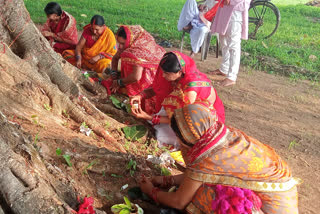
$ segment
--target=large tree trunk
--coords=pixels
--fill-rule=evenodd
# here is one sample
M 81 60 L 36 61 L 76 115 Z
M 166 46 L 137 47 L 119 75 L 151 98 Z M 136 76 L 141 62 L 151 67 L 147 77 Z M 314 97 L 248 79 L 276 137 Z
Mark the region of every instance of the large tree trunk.
M 111 205 L 103 201 L 104 195 L 99 193 L 103 188 L 98 185 L 102 174 L 122 174 L 125 169 L 127 161 L 133 157 L 125 155 L 123 134 L 119 131 L 124 121 L 135 122 L 134 118 L 112 107 L 109 102 L 103 104 L 97 102 L 105 97 L 105 89 L 97 84 L 93 84 L 84 77 L 79 70 L 63 60 L 59 54 L 55 53 L 46 40 L 40 33 L 30 18 L 22 0 L 0 0 L 0 82 L 0 188 L 0 213 L 68 213 L 78 207 L 77 195 L 83 196 L 90 195 L 96 197 L 95 206 L 100 207 Z M 94 140 L 76 131 L 83 121 L 94 131 L 96 137 Z M 74 164 L 72 170 L 67 166 L 62 158 L 57 156 L 55 152 L 55 148 L 62 148 L 64 153 L 70 155 Z M 95 167 L 87 170 L 101 175 L 94 176 L 85 173 L 88 165 L 94 159 Z M 122 195 L 116 193 L 110 203 L 122 201 Z M 105 114 L 117 114 L 117 120 L 113 119 Z M 119 184 L 114 187 L 114 192 L 118 191 Z M 44 105 L 50 106 L 52 110 L 45 109 Z M 108 123 L 108 128 L 104 127 Z

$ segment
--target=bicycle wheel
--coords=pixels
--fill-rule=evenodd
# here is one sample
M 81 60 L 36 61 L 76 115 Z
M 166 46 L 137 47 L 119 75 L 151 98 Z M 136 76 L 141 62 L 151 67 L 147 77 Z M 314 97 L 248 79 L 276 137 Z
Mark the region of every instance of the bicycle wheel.
M 255 1 L 250 5 L 249 12 L 249 38 L 254 39 L 266 39 L 272 36 L 276 31 L 279 25 L 280 19 L 280 13 L 278 9 L 275 5 L 270 2 L 266 1 Z

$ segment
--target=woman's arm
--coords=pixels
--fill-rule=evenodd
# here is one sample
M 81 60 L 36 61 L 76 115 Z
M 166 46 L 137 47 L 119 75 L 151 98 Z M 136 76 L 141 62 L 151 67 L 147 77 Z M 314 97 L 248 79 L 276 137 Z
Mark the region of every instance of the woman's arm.
M 112 59 L 111 66 L 112 70 L 117 71 L 118 67 L 118 63 L 120 58 L 120 54 L 121 54 L 118 50 L 115 55 L 114 55 Z
M 72 45 L 75 43 L 71 40 L 65 39 L 64 39 L 55 34 L 53 34 L 54 36 L 53 37 L 55 41 L 66 43 Z
M 151 181 L 153 185 L 157 186 L 161 186 L 165 185 L 164 182 L 165 181 L 164 177 L 168 177 L 165 179 L 169 179 L 171 181 L 169 182 L 173 181 L 172 182 L 171 184 L 170 182 L 170 186 L 174 186 L 179 185 L 181 184 L 183 180 L 185 175 L 182 172 L 182 174 L 171 176 L 158 176 L 152 177 Z M 170 177 L 172 177 L 172 180 L 171 179 Z
M 123 78 L 122 77 L 122 81 L 125 85 L 133 83 L 139 81 L 141 79 L 143 71 L 143 67 L 139 66 L 133 66 L 133 70 L 127 77 Z
M 76 46 L 75 52 L 76 64 L 79 69 L 81 66 L 81 60 L 82 56 L 81 55 L 81 51 L 84 46 L 86 42 L 86 40 L 82 35 L 77 45 Z
M 149 180 L 145 180 L 147 179 L 141 181 L 140 186 L 143 192 L 154 198 L 160 203 L 170 207 L 182 210 L 189 204 L 199 188 L 202 184 L 202 182 L 193 180 L 189 177 L 185 176 L 179 188 L 176 192 L 167 192 L 161 191 L 153 192 L 154 188 L 152 184 Z
M 187 91 L 189 92 L 185 92 L 185 95 L 188 99 L 191 105 L 192 104 L 195 102 L 195 101 L 197 97 L 197 92 L 193 91 Z M 216 94 L 214 89 L 215 88 L 211 87 L 211 91 L 210 94 L 207 99 L 209 102 L 213 104 L 214 103 L 215 103 L 216 98 Z

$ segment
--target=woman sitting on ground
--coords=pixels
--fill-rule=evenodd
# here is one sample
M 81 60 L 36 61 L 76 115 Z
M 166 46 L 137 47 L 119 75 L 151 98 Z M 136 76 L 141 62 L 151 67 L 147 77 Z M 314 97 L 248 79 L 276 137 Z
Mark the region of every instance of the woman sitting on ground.
M 156 96 L 156 104 L 155 111 L 158 113 L 153 115 L 145 113 L 141 108 L 132 108 L 133 114 L 137 117 L 151 121 L 156 131 L 156 136 L 160 144 L 162 143 L 174 145 L 177 145 L 177 139 L 169 125 L 171 116 L 172 116 L 175 109 L 180 108 L 187 104 L 197 103 L 201 103 L 209 108 L 214 112 L 217 112 L 219 120 L 223 123 L 225 122 L 224 108 L 223 104 L 212 85 L 210 80 L 206 76 L 197 69 L 194 60 L 187 56 L 177 51 L 173 51 L 165 54 L 161 60 L 154 82 L 150 88 L 146 89 L 141 93 L 131 98 L 131 104 L 137 103 L 140 104 L 141 100 L 150 98 Z
M 99 15 L 94 15 L 91 20 L 89 24 L 85 26 L 81 37 L 75 49 L 76 50 L 67 50 L 63 52 L 63 57 L 69 62 L 79 68 L 88 69 L 95 71 L 99 74 L 103 73 L 110 64 L 113 56 L 116 52 L 116 42 L 115 37 L 113 33 L 105 24 L 104 18 Z
M 116 35 L 118 46 L 118 50 L 112 61 L 112 69 L 111 73 L 113 80 L 111 87 L 113 93 L 117 91 L 122 87 L 126 89 L 125 92 L 129 97 L 137 95 L 150 86 L 154 80 L 155 75 L 160 61 L 165 52 L 165 50 L 155 42 L 154 38 L 145 30 L 139 25 L 122 25 L 119 29 Z M 143 109 L 149 113 L 153 113 L 155 103 L 154 99 L 146 99 L 143 104 Z M 121 58 L 121 71 L 117 72 L 118 64 Z
M 161 204 L 174 208 L 187 211 L 187 213 L 222 214 L 232 213 L 237 214 L 255 214 L 272 213 L 283 214 L 287 213 L 294 214 L 298 213 L 297 185 L 299 181 L 292 177 L 289 167 L 272 148 L 247 135 L 241 131 L 224 125 L 217 118 L 210 110 L 202 105 L 196 105 L 192 104 L 176 110 L 171 121 L 172 128 L 180 139 L 183 157 L 187 167 L 186 171 L 182 174 L 174 176 L 156 176 L 151 179 L 141 178 L 140 186 L 142 191 Z M 165 192 L 154 186 L 169 188 L 175 185 L 180 186 L 176 192 Z
M 55 2 L 51 2 L 46 5 L 44 10 L 47 16 L 47 21 L 42 28 L 41 32 L 47 39 L 56 52 L 62 54 L 63 51 L 67 49 L 74 49 L 78 41 L 78 37 L 76 25 L 76 21 L 73 16 L 66 12 L 62 10 L 59 4 Z

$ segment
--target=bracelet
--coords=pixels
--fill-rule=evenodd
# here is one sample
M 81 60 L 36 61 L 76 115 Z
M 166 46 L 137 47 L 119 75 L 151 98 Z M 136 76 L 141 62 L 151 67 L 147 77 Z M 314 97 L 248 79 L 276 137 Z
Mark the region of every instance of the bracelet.
M 161 124 L 160 123 L 160 116 L 158 115 L 153 115 L 152 120 L 151 121 L 153 125 Z
M 124 87 L 126 85 L 124 84 L 122 79 L 118 79 L 117 82 L 120 87 Z
M 157 193 L 161 190 L 157 187 L 153 187 L 151 194 L 152 199 L 157 203 L 158 203 Z
M 79 55 L 77 55 L 75 56 L 76 60 L 82 59 L 81 58 L 81 56 Z
M 162 185 L 160 186 L 164 187 L 164 188 L 173 186 L 175 182 L 174 181 L 174 177 L 172 176 L 163 176 L 162 181 Z
M 104 59 L 105 58 L 103 54 L 100 53 L 100 55 L 99 53 L 100 59 Z
M 109 69 L 110 74 L 112 78 L 117 78 L 118 74 L 119 73 L 115 70 L 113 70 Z

